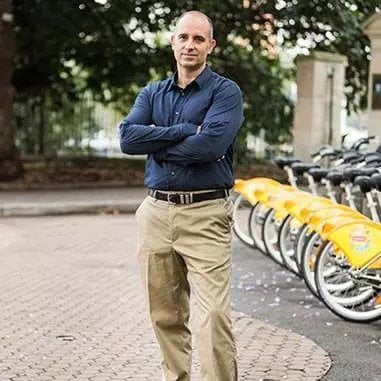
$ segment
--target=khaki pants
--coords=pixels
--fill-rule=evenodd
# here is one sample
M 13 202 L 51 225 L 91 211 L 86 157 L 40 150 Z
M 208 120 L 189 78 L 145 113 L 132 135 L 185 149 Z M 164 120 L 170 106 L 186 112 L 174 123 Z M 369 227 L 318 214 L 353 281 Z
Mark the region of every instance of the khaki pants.
M 163 381 L 189 381 L 191 369 L 191 333 L 188 325 L 190 313 L 189 303 L 190 291 L 195 298 L 197 309 L 195 313 L 198 329 L 198 349 L 203 381 L 237 381 L 237 370 L 235 344 L 231 329 L 230 308 L 231 254 L 231 236 L 232 204 L 230 200 L 221 199 L 189 204 L 171 204 L 148 196 L 139 207 L 136 214 L 139 231 L 139 240 L 138 257 L 150 315 L 153 327 L 162 352 Z

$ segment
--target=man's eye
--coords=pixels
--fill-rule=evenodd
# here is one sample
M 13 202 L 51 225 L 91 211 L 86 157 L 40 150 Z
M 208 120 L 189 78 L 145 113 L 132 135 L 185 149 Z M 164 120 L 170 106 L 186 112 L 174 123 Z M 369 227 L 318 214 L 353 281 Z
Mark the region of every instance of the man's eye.
M 179 39 L 182 40 L 186 39 L 186 36 L 179 36 Z

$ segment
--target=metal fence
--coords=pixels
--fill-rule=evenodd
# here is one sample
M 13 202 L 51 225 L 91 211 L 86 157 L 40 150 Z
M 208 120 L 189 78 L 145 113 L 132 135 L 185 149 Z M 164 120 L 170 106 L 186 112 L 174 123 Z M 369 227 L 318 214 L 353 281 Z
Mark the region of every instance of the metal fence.
M 22 155 L 27 156 L 33 155 L 44 156 L 87 155 L 109 156 L 114 157 L 120 155 L 117 127 L 123 116 L 111 106 L 106 106 L 96 102 L 85 94 L 79 102 L 72 104 L 64 104 L 60 110 L 54 110 L 46 104 L 43 105 L 29 102 L 16 102 L 14 109 L 16 128 L 16 144 Z

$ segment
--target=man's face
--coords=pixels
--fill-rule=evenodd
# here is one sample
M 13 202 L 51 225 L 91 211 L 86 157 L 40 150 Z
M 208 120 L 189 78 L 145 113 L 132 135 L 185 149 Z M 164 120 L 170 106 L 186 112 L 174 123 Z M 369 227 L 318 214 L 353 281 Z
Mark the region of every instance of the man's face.
M 210 38 L 210 27 L 208 22 L 204 18 L 192 15 L 188 15 L 180 19 L 174 34 L 171 39 L 172 48 L 174 52 L 175 59 L 179 65 L 187 69 L 196 70 L 205 64 L 207 57 L 213 50 L 216 44 L 215 40 Z

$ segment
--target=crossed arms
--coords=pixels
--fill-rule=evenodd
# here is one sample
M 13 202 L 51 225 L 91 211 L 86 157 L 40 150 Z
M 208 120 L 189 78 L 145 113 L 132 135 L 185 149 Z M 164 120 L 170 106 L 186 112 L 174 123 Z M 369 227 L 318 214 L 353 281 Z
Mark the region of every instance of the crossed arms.
M 131 111 L 120 125 L 120 143 L 122 152 L 130 154 L 153 154 L 156 161 L 169 161 L 184 165 L 212 162 L 222 157 L 234 140 L 243 121 L 242 108 L 242 97 L 239 88 L 232 82 L 226 81 L 215 95 L 212 104 L 208 110 L 201 125 L 201 132 L 197 134 L 198 126 L 191 122 L 180 123 L 170 126 L 151 126 L 151 107 L 149 87 L 144 88 L 137 98 Z

